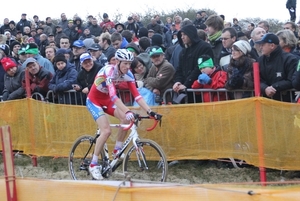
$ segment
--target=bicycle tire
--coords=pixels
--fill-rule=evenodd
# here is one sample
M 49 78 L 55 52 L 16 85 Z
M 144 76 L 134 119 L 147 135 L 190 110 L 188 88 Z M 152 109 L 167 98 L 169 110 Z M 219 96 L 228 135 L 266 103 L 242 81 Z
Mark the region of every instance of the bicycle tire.
M 93 156 L 95 143 L 94 144 L 94 139 L 95 137 L 88 135 L 83 135 L 76 139 L 76 140 L 72 146 L 70 152 L 69 156 L 68 161 L 69 172 L 72 179 L 77 180 L 90 180 L 93 178 L 92 177 L 89 172 L 88 168 Z M 103 150 L 100 154 L 99 159 L 100 157 L 102 161 L 103 155 Z
M 165 154 L 161 147 L 155 142 L 151 140 L 147 139 L 141 139 L 137 141 L 138 150 L 133 144 L 129 149 L 124 157 L 123 162 L 123 173 L 131 179 L 142 180 L 147 180 L 157 182 L 164 182 L 167 180 L 168 166 L 167 159 Z M 148 170 L 143 161 L 143 155 L 148 166 Z M 137 159 L 140 158 L 140 165 Z

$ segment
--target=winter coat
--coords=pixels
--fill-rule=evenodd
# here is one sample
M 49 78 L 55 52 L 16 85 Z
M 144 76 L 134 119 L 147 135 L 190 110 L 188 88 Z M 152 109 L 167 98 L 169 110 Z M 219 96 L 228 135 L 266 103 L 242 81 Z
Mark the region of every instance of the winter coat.
M 31 93 L 37 92 L 38 93 L 39 93 L 45 97 L 46 97 L 48 90 L 49 90 L 48 85 L 53 76 L 50 72 L 42 67 L 40 67 L 40 69 L 38 73 L 34 75 L 30 74 L 32 73 L 28 73 L 29 75 L 29 81 Z M 26 86 L 25 77 L 22 81 L 22 85 L 25 90 L 26 88 Z
M 74 93 L 69 94 L 64 92 L 73 89 L 72 84 L 75 84 L 76 82 L 77 77 L 78 73 L 73 66 L 72 67 L 68 62 L 65 68 L 61 70 L 57 70 L 54 76 L 50 81 L 48 86 L 50 91 L 51 90 L 54 92 L 58 99 L 58 103 L 63 104 L 70 104 L 75 103 L 75 97 L 76 97 Z
M 272 98 L 276 100 L 281 100 L 280 93 L 286 90 L 292 89 L 292 78 L 295 71 L 297 67 L 298 61 L 297 57 L 290 53 L 283 52 L 282 47 L 278 46 L 269 56 L 262 56 L 258 58 L 260 73 L 260 82 L 261 80 L 260 86 L 261 92 L 266 98 L 265 89 L 269 86 L 276 88 L 276 92 Z M 291 101 L 289 92 L 282 95 L 282 101 L 289 102 Z
M 102 28 L 98 25 L 91 25 L 90 27 L 89 25 L 90 34 L 95 36 L 96 37 L 101 35 L 102 33 Z
M 182 28 L 177 34 L 179 43 L 183 48 L 183 49 L 180 54 L 179 59 L 179 65 L 176 71 L 174 79 L 175 82 L 180 82 L 188 88 L 191 88 L 192 85 L 195 80 L 197 80 L 199 74 L 201 73 L 198 67 L 198 59 L 204 54 L 209 56 L 212 58 L 214 58 L 213 52 L 211 46 L 207 43 L 200 39 L 197 34 L 197 29 L 192 25 L 187 25 Z M 181 33 L 184 32 L 190 39 L 192 43 L 192 45 L 186 48 L 185 47 L 181 38 Z
M 153 64 L 149 71 L 149 72 L 146 79 L 144 81 L 146 89 L 147 88 L 151 91 L 153 91 L 153 89 L 158 89 L 160 92 L 161 97 L 162 97 L 166 90 L 172 88 L 174 83 L 173 77 L 175 73 L 175 70 L 173 66 L 166 60 L 164 60 L 162 64 L 158 66 L 156 66 Z M 171 101 L 170 99 L 166 101 L 168 102 Z
M 16 28 L 17 30 L 23 32 L 21 33 L 25 34 L 23 33 L 24 27 L 29 26 L 27 27 L 31 27 L 31 22 L 26 19 L 22 19 L 17 23 Z
M 6 73 L 4 76 L 4 82 L 3 99 L 4 101 L 8 100 L 12 100 L 24 98 L 25 96 L 25 90 L 22 86 L 22 80 L 24 79 L 24 75 L 25 73 L 21 66 L 19 67 L 18 67 L 16 72 L 14 76 L 11 76 Z
M 292 7 L 295 9 L 296 8 L 296 4 L 297 0 L 287 0 L 286 4 L 286 8 L 289 9 Z
M 210 76 L 211 79 L 211 83 L 210 84 L 206 84 L 204 85 L 199 83 L 198 80 L 195 80 L 191 88 L 196 89 L 217 89 L 224 88 L 227 78 L 227 74 L 226 72 L 221 70 L 221 68 L 217 68 Z M 219 92 L 221 93 L 215 92 L 203 92 L 203 102 L 213 102 L 218 101 L 227 100 L 225 92 Z

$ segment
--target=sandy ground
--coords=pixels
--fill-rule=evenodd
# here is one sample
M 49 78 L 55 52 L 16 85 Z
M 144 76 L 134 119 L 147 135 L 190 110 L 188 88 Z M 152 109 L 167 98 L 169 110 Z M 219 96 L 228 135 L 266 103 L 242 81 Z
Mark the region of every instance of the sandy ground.
M 168 177 L 167 181 L 176 183 L 185 184 L 217 183 L 225 183 L 258 182 L 260 181 L 258 168 L 247 165 L 241 168 L 234 168 L 231 164 L 217 161 L 179 161 L 179 162 L 169 166 Z M 15 173 L 17 177 L 29 177 L 47 179 L 51 179 L 66 180 L 71 179 L 68 169 L 67 158 L 58 158 L 42 157 L 38 158 L 38 167 L 33 167 L 31 159 L 27 156 L 23 155 L 15 158 Z M 300 181 L 300 173 L 292 171 L 283 171 L 267 169 L 267 180 L 275 182 L 290 181 Z M 125 178 L 121 174 L 121 167 L 108 179 L 113 180 L 122 180 Z M 0 172 L 1 176 L 4 175 L 4 168 L 2 156 L 0 157 Z

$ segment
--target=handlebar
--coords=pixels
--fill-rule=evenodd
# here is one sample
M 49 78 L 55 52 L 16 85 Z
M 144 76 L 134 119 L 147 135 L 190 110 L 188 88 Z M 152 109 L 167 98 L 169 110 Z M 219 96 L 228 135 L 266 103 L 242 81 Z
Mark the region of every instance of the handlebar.
M 163 116 L 158 114 L 155 116 L 157 116 L 156 118 L 148 115 L 149 116 L 140 116 L 139 114 L 135 114 L 135 119 L 136 119 L 135 121 L 131 121 L 128 127 L 122 129 L 124 130 L 128 130 L 132 127 L 135 122 L 140 121 L 143 119 L 152 119 L 154 120 L 154 124 L 150 127 L 145 130 L 150 131 L 152 130 L 157 126 L 158 122 L 159 122 L 161 126 L 162 117 Z

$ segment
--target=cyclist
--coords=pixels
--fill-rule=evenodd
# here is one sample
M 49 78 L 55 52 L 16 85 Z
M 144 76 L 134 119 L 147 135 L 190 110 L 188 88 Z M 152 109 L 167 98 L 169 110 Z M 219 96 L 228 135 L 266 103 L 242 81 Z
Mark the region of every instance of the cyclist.
M 127 82 L 130 91 L 134 97 L 136 102 L 151 116 L 157 118 L 157 114 L 151 110 L 137 90 L 134 76 L 130 70 L 130 66 L 133 59 L 132 53 L 126 49 L 118 49 L 115 54 L 115 57 L 117 61 L 115 65 L 108 65 L 100 69 L 94 80 L 93 84 L 87 98 L 86 105 L 101 131 L 101 135 L 97 139 L 94 152 L 91 163 L 89 167 L 89 170 L 93 177 L 93 178 L 98 180 L 102 179 L 102 173 L 101 175 L 102 168 L 98 163 L 98 158 L 100 153 L 103 149 L 104 145 L 111 133 L 110 123 L 108 117 L 104 114 L 106 113 L 119 119 L 123 123 L 127 123 L 135 120 L 135 116 L 133 112 L 129 110 L 117 96 L 116 88 L 114 83 L 121 82 Z M 112 155 L 117 155 L 122 146 L 125 137 L 127 132 L 120 128 L 118 132 L 118 136 L 114 150 Z M 91 62 L 92 57 L 88 54 L 83 54 L 80 58 L 80 63 Z

